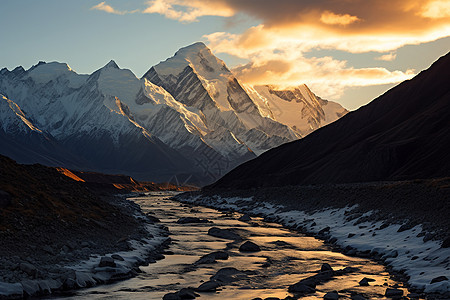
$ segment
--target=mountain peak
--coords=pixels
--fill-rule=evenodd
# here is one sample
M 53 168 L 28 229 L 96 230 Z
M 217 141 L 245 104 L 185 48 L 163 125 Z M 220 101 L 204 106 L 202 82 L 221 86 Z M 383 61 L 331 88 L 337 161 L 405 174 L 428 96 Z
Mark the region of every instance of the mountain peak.
M 40 66 L 44 65 L 47 63 L 44 61 L 40 61 L 35 65 L 34 65 L 26 71 L 28 71 L 28 72 L 33 70 Z
M 202 42 L 196 42 L 196 43 L 189 45 L 185 47 L 180 48 L 175 54 L 175 56 L 179 55 L 183 55 L 183 56 L 190 53 L 197 53 L 205 51 L 205 50 L 210 52 L 211 50 Z
M 65 75 L 66 76 L 70 76 L 77 73 L 72 70 L 68 64 L 64 63 L 56 62 L 57 61 L 47 63 L 41 61 L 36 65 L 35 65 L 29 69 L 26 73 L 28 74 L 28 78 L 32 78 L 36 83 L 43 84 L 47 83 L 52 80 L 56 79 L 57 77 Z M 16 72 L 20 74 L 20 69 Z
M 105 68 L 112 68 L 119 69 L 119 67 L 114 60 L 110 60 L 104 67 Z
M 188 65 L 197 73 L 206 79 L 216 79 L 222 73 L 230 73 L 224 62 L 217 58 L 203 42 L 197 42 L 190 45 L 179 49 L 172 58 L 171 57 L 155 66 L 154 67 L 157 73 L 161 76 L 167 76 L 171 74 L 175 76 L 179 75 Z

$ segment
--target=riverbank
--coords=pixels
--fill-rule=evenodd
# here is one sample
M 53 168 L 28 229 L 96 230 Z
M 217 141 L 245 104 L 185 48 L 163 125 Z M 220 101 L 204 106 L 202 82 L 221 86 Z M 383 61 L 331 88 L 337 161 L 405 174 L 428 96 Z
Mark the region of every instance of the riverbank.
M 115 196 L 115 193 L 104 190 L 100 193 L 91 189 L 82 182 L 78 182 L 60 174 L 56 169 L 38 165 L 21 165 L 0 155 L 0 299 L 19 299 L 30 296 L 39 296 L 57 293 L 62 291 L 85 287 L 130 277 L 136 274 L 138 265 L 163 257 L 159 254 L 169 241 L 166 228 L 157 224 L 153 218 L 142 213 L 138 205 L 125 199 L 126 195 Z
M 47 226 L 40 224 L 39 229 L 41 233 L 21 231 L 10 234 L 1 234 L 0 239 L 2 246 L 0 250 L 0 299 L 20 299 L 32 296 L 40 296 L 64 294 L 73 290 L 121 280 L 135 276 L 140 272 L 139 267 L 163 258 L 162 252 L 170 242 L 166 228 L 156 223 L 151 216 L 143 214 L 138 205 L 122 196 L 110 196 L 108 203 L 119 210 L 111 216 L 111 222 L 98 222 L 86 219 L 86 223 L 74 226 L 67 224 L 63 227 L 52 225 Z
M 185 202 L 207 206 L 222 210 L 232 210 L 264 217 L 268 220 L 280 223 L 287 227 L 320 237 L 340 248 L 346 254 L 373 258 L 382 262 L 403 278 L 414 289 L 419 293 L 423 292 L 427 294 L 429 299 L 450 299 L 450 248 L 448 248 L 448 196 L 447 179 L 438 181 L 424 181 L 345 185 L 292 187 L 237 191 L 206 191 L 180 194 L 176 199 Z
M 202 206 L 181 203 L 171 199 L 168 193 L 151 193 L 147 195 L 131 198 L 146 212 L 150 212 L 169 228 L 172 242 L 164 254 L 167 258 L 150 265 L 140 267 L 142 273 L 133 278 L 111 284 L 76 291 L 68 300 L 132 299 L 137 300 L 183 299 L 190 298 L 211 300 L 216 299 L 244 300 L 253 299 L 299 299 L 306 295 L 310 299 L 322 299 L 334 295 L 336 290 L 341 299 L 383 299 L 387 289 L 395 289 L 396 293 L 410 294 L 400 281 L 391 278 L 385 267 L 371 260 L 344 255 L 318 239 L 285 228 L 277 223 L 264 221 L 262 217 L 252 217 L 244 216 L 240 213 L 224 212 Z M 309 288 L 305 295 L 299 288 L 297 282 L 314 281 L 316 286 Z M 364 278 L 371 281 L 364 285 Z M 253 242 L 256 246 L 250 247 Z

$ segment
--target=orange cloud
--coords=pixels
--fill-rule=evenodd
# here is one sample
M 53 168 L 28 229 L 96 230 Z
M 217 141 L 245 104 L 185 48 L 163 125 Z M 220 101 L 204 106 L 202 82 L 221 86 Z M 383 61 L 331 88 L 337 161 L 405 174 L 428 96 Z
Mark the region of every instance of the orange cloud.
M 358 21 L 362 21 L 356 16 L 352 16 L 348 14 L 336 14 L 330 11 L 326 10 L 322 14 L 320 18 L 320 21 L 325 24 L 332 25 L 341 25 L 345 26 L 354 23 Z
M 426 4 L 422 9 L 421 14 L 421 16 L 432 19 L 449 18 L 450 16 L 450 2 L 447 0 L 437 0 L 435 1 L 431 1 Z
M 204 36 L 215 53 L 226 53 L 250 60 L 250 63 L 236 67 L 233 71 L 245 82 L 251 84 L 267 84 L 296 85 L 304 82 L 321 96 L 337 100 L 347 88 L 352 87 L 398 83 L 414 76 L 414 70 L 389 70 L 385 68 L 355 68 L 347 66 L 346 62 L 327 57 L 317 58 L 305 58 L 304 54 L 317 49 L 341 50 L 350 53 L 365 53 L 371 51 L 389 53 L 378 56 L 378 60 L 391 61 L 396 58 L 395 50 L 406 45 L 430 42 L 450 35 L 450 20 L 439 18 L 433 7 L 442 6 L 442 1 L 414 0 L 391 0 L 389 6 L 381 0 L 328 1 L 324 0 L 308 1 L 282 1 L 280 7 L 275 6 L 280 2 L 259 0 L 237 1 L 230 0 L 225 1 L 234 9 L 248 14 L 261 20 L 261 24 L 252 27 L 239 34 L 233 34 L 225 32 L 218 32 Z M 445 14 L 443 9 L 440 14 Z
M 221 3 L 220 1 L 203 0 L 152 0 L 147 2 L 148 7 L 142 13 L 155 13 L 163 15 L 167 18 L 177 20 L 181 22 L 192 22 L 197 21 L 199 17 L 206 16 L 216 16 L 229 17 L 234 15 L 235 11 L 230 7 Z
M 297 57 L 288 59 L 283 59 L 279 57 L 276 59 L 267 59 L 262 56 L 247 64 L 238 66 L 232 70 L 236 76 L 246 83 L 254 85 L 275 84 L 284 87 L 297 86 L 301 83 L 304 83 L 311 87 L 318 95 L 333 99 L 338 99 L 348 87 L 366 86 L 395 83 L 403 81 L 411 78 L 415 75 L 413 70 L 401 71 L 390 71 L 384 68 L 361 68 L 357 69 L 347 66 L 347 62 L 334 59 L 330 57 L 314 58 L 308 58 L 302 57 L 300 53 Z
M 229 17 L 240 14 L 251 18 L 259 23 L 239 33 L 215 32 L 204 36 L 215 53 L 225 53 L 246 59 L 251 63 L 236 67 L 234 71 L 247 83 L 295 85 L 306 83 L 321 96 L 337 99 L 347 87 L 395 83 L 411 78 L 415 71 L 388 70 L 384 68 L 363 68 L 357 69 L 347 66 L 346 62 L 327 57 L 315 58 L 305 58 L 304 54 L 318 49 L 341 50 L 350 53 L 362 53 L 373 52 L 386 53 L 375 59 L 389 61 L 396 59 L 395 51 L 406 45 L 417 45 L 450 36 L 450 2 L 446 0 L 392 0 L 388 3 L 384 0 L 278 0 L 154 0 L 147 2 L 147 7 L 142 13 L 155 13 L 182 22 L 193 22 L 204 16 L 214 16 Z M 116 11 L 102 2 L 98 9 L 110 12 Z
M 148 7 L 144 12 L 161 14 L 169 18 L 185 22 L 197 21 L 200 16 L 217 16 L 228 17 L 241 13 L 260 21 L 266 31 L 276 32 L 294 37 L 300 33 L 299 39 L 303 39 L 307 35 L 307 30 L 312 30 L 314 39 L 319 39 L 323 48 L 336 48 L 342 50 L 352 49 L 356 43 L 357 49 L 353 52 L 362 52 L 366 46 L 371 47 L 366 51 L 378 51 L 383 52 L 395 50 L 404 45 L 429 42 L 450 35 L 450 5 L 448 0 L 390 0 L 388 6 L 385 0 L 358 0 L 346 1 L 324 0 L 285 0 L 279 1 L 263 0 L 153 0 L 148 3 Z M 253 33 L 251 28 L 243 36 Z M 261 38 L 253 38 L 254 41 L 260 42 Z M 244 43 L 250 39 L 242 37 Z M 330 41 L 334 37 L 335 41 Z
M 390 54 L 386 54 L 375 58 L 376 60 L 387 61 L 391 61 L 395 60 L 397 55 L 394 53 L 388 53 Z

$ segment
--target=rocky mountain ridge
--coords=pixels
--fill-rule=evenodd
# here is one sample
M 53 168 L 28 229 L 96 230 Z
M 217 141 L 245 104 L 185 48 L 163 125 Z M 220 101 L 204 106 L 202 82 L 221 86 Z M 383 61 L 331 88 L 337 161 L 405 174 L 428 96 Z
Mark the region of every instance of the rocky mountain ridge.
M 295 103 L 284 97 L 263 98 L 248 92 L 249 88 L 240 83 L 229 70 L 224 62 L 215 57 L 202 42 L 178 50 L 175 56 L 153 67 L 139 80 L 130 70 L 120 68 L 113 60 L 90 75 L 79 75 L 66 64 L 54 62 L 48 63 L 41 62 L 28 70 L 18 67 L 11 71 L 3 68 L 0 72 L 0 153 L 23 163 L 43 163 L 48 165 L 110 173 L 125 173 L 140 179 L 166 182 L 173 180 L 203 184 L 212 182 L 232 168 L 272 148 L 297 139 L 317 128 L 335 120 L 347 112 L 337 104 L 320 100 L 303 85 L 296 90 Z M 290 113 L 287 117 L 278 116 L 285 113 Z

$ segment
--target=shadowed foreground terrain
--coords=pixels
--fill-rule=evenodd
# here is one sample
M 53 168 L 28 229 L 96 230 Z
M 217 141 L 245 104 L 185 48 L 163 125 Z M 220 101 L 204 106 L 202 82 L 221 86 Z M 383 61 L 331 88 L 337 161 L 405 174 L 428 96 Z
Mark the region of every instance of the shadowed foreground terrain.
M 90 174 L 83 179 L 66 176 L 69 171 L 38 165 L 21 165 L 6 157 L 0 155 L 0 299 L 19 299 L 23 297 L 48 294 L 131 277 L 136 274 L 134 267 L 151 259 L 158 258 L 159 249 L 164 245 L 164 228 L 159 228 L 144 216 L 138 205 L 117 194 L 131 191 L 135 187 L 144 188 L 129 177 L 98 174 Z M 128 252 L 138 249 L 143 257 L 131 256 L 125 258 L 115 255 L 122 265 L 116 264 L 112 258 L 103 256 L 109 253 Z M 95 260 L 85 267 L 75 267 L 79 263 Z M 114 186 L 117 181 L 121 182 L 122 186 Z
M 8 158 L 0 155 L 0 245 L 0 257 L 17 256 L 22 259 L 41 255 L 57 261 L 64 258 L 57 255 L 69 238 L 76 248 L 82 248 L 80 244 L 87 240 L 96 242 L 100 252 L 104 252 L 108 248 L 114 247 L 119 239 L 133 234 L 137 231 L 138 225 L 135 219 L 130 216 L 128 212 L 114 205 L 113 201 L 97 196 L 82 183 L 73 180 L 59 173 L 56 169 L 39 165 L 20 165 Z M 58 249 L 56 255 L 51 255 L 42 249 L 42 245 L 51 245 L 54 249 Z

